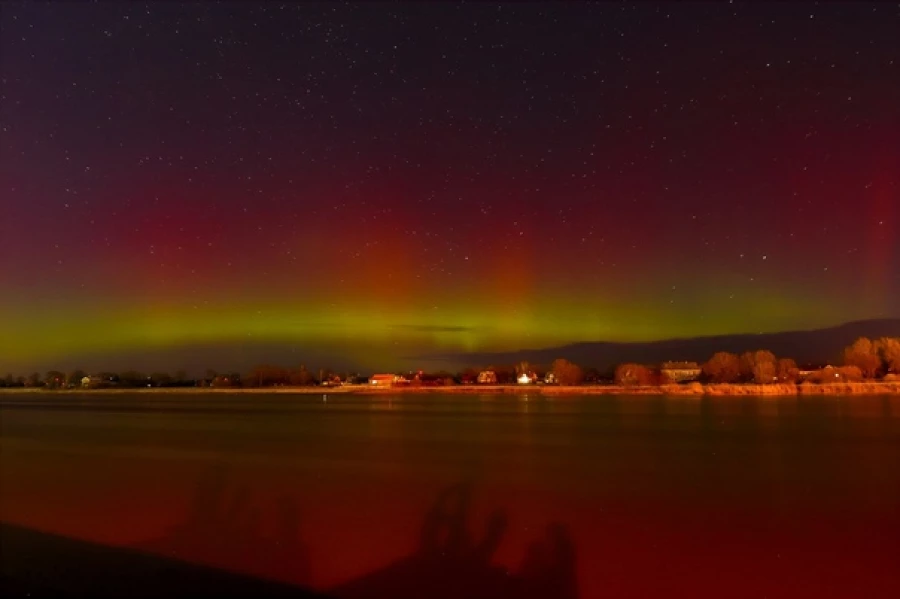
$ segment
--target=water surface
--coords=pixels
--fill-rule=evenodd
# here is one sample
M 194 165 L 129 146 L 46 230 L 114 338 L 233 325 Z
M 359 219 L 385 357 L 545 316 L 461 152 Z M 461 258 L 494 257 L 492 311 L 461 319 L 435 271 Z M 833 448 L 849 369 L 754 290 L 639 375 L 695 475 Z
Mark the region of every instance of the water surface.
M 387 572 L 403 578 L 409 590 L 428 581 L 414 580 L 412 556 L 458 554 L 512 578 L 539 581 L 559 597 L 798 597 L 900 597 L 900 397 L 741 398 L 577 397 L 439 395 L 357 396 L 330 395 L 64 394 L 0 395 L 0 516 L 4 522 L 117 547 L 130 547 L 181 560 L 350 596 L 365 596 Z M 469 570 L 450 577 L 464 586 Z

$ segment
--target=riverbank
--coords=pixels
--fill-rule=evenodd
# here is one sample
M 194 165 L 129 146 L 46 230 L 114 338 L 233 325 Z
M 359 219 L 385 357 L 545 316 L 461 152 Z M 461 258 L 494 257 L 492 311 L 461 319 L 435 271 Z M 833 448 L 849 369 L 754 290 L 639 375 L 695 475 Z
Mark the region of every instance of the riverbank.
M 580 394 L 595 395 L 611 394 L 618 395 L 636 395 L 709 396 L 784 396 L 807 395 L 871 395 L 900 394 L 900 382 L 889 382 L 874 381 L 870 382 L 814 384 L 805 383 L 797 384 L 790 383 L 765 385 L 751 384 L 705 384 L 698 383 L 627 387 L 623 386 L 543 387 L 541 392 L 550 395 Z
M 468 385 L 427 387 L 405 386 L 377 388 L 369 385 L 347 385 L 336 387 L 268 387 L 262 388 L 200 387 L 134 388 L 87 389 L 50 390 L 41 388 L 0 388 L 0 394 L 18 394 L 51 393 L 64 395 L 167 394 L 275 394 L 298 395 L 376 395 L 417 394 L 537 394 L 549 396 L 586 395 L 752 396 L 839 395 L 900 395 L 900 381 L 871 381 L 821 384 L 802 383 L 798 384 L 791 383 L 766 385 L 748 384 L 707 384 L 695 383 L 654 386 L 588 385 L 571 386 L 529 385 Z

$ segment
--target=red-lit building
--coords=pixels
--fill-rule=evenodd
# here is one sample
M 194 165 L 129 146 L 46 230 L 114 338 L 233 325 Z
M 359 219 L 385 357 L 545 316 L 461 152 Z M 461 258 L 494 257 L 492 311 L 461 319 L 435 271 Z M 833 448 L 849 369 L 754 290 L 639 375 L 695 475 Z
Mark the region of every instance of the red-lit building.
M 487 370 L 479 373 L 476 381 L 480 384 L 497 384 L 497 377 L 495 372 L 491 370 Z
M 369 378 L 369 384 L 373 386 L 382 387 L 388 387 L 392 386 L 399 381 L 399 376 L 392 374 L 376 374 Z

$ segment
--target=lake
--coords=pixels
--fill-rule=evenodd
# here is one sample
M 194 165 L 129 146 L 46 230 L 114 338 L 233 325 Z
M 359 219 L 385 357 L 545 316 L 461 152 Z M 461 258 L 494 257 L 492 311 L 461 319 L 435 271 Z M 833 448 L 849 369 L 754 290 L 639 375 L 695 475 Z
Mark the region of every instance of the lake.
M 605 597 L 900 597 L 900 397 L 676 398 L 636 396 L 440 395 L 354 396 L 350 395 L 90 394 L 0 394 L 0 516 L 5 524 L 116 548 L 129 548 L 183 562 L 324 591 L 338 597 L 395 596 L 488 596 L 486 589 L 516 588 L 508 596 Z M 9 532 L 1 539 L 3 555 L 21 554 L 18 537 Z

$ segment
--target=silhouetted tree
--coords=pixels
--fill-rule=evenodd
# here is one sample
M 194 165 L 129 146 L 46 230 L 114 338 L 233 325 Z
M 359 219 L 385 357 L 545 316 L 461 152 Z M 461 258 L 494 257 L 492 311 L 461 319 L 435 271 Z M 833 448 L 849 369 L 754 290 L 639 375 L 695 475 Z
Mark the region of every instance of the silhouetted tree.
M 881 359 L 879 355 L 878 349 L 872 341 L 862 336 L 851 345 L 844 350 L 844 364 L 847 366 L 856 366 L 862 371 L 864 378 L 875 378 L 881 364 Z
M 462 383 L 467 384 L 471 384 L 477 382 L 477 379 L 479 372 L 476 368 L 466 368 L 458 374 L 458 378 Z
M 774 354 L 767 350 L 758 350 L 754 352 L 745 352 L 740 359 L 742 379 L 749 382 L 751 381 L 760 384 L 767 384 L 773 382 L 777 373 L 776 362 L 776 358 Z
M 31 373 L 26 380 L 26 386 L 34 388 L 35 387 L 39 387 L 44 386 L 44 382 L 42 381 L 41 376 L 37 373 Z
M 863 379 L 863 374 L 860 368 L 856 366 L 844 366 L 836 368 L 829 366 L 811 374 L 806 380 L 813 383 L 830 383 L 859 381 Z
M 66 382 L 67 386 L 73 385 L 80 386 L 83 378 L 87 376 L 85 371 L 81 369 L 76 369 L 67 373 Z
M 162 372 L 155 372 L 150 375 L 150 381 L 154 386 L 161 387 L 169 386 L 172 381 L 172 377 L 168 373 Z
M 289 375 L 289 384 L 296 386 L 307 386 L 315 383 L 315 379 L 312 374 L 306 369 L 305 365 L 300 365 L 299 369 L 290 373 Z
M 749 382 L 753 380 L 753 364 L 754 366 L 753 352 L 748 351 L 741 354 L 739 359 L 740 371 L 740 379 L 744 382 Z
M 799 369 L 796 363 L 793 359 L 783 358 L 777 361 L 776 373 L 779 381 L 792 382 L 796 382 L 799 378 Z
M 429 375 L 429 378 L 436 381 L 440 381 L 440 383 L 446 386 L 451 386 L 457 384 L 454 375 L 450 372 L 446 370 L 440 370 Z
M 494 372 L 496 376 L 496 384 L 508 384 L 515 383 L 515 367 L 505 366 L 499 366 L 497 367 L 490 367 L 486 369 Z
M 664 385 L 677 384 L 677 379 L 664 369 L 660 368 L 651 368 L 652 384 L 659 385 Z
M 118 380 L 122 386 L 131 387 L 146 387 L 149 382 L 148 377 L 142 373 L 134 370 L 128 370 L 130 371 L 125 371 L 118 375 Z
M 319 373 L 320 375 L 319 382 L 332 382 L 336 378 L 340 379 L 340 375 L 330 366 L 326 366 L 325 368 L 320 369 Z
M 578 365 L 561 358 L 554 361 L 549 372 L 552 372 L 557 383 L 561 385 L 578 385 L 583 381 L 584 375 L 582 370 Z
M 716 352 L 708 361 L 702 365 L 702 370 L 705 376 L 711 381 L 715 383 L 735 383 L 741 378 L 741 359 L 735 354 L 727 352 Z
M 850 382 L 856 381 L 860 381 L 864 378 L 864 374 L 860 368 L 856 366 L 844 366 L 832 370 L 838 375 L 835 379 L 838 380 Z
M 55 370 L 51 370 L 46 373 L 45 378 L 45 383 L 47 387 L 52 388 L 60 388 L 65 386 L 65 382 L 66 378 L 64 373 L 60 371 Z
M 241 386 L 241 378 L 239 373 L 222 373 L 224 374 L 219 374 L 211 381 L 210 385 L 214 387 L 236 387 Z
M 900 373 L 900 338 L 891 338 L 885 337 L 878 340 L 877 345 L 877 350 L 883 362 L 885 371 L 889 373 Z
M 615 373 L 615 380 L 617 384 L 625 386 L 634 386 L 632 385 L 644 386 L 652 384 L 653 380 L 653 374 L 651 370 L 645 366 L 633 363 L 627 363 L 617 366 Z
M 769 384 L 775 381 L 777 374 L 776 358 L 772 352 L 766 351 L 756 351 L 753 369 L 753 380 L 758 384 Z
M 102 372 L 98 375 L 104 384 L 119 384 L 121 381 L 121 377 L 117 373 L 113 372 L 105 371 L 107 372 Z
M 244 379 L 246 386 L 261 387 L 293 384 L 291 378 L 291 372 L 286 369 L 274 366 L 266 365 L 259 365 L 249 372 Z
M 601 374 L 600 370 L 594 367 L 590 367 L 583 370 L 584 376 L 584 381 L 588 383 L 595 383 L 599 382 L 601 378 Z

